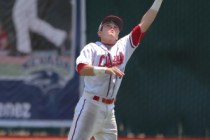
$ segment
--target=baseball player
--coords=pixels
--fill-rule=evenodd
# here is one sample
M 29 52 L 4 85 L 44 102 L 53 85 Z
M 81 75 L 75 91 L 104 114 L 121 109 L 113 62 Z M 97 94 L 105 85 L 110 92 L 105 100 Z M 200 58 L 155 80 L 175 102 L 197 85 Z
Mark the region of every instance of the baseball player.
M 78 103 L 75 109 L 75 112 L 68 138 L 68 140 L 90 140 L 92 136 L 97 140 L 117 140 L 117 128 L 114 109 L 114 102 L 123 77 L 126 64 L 144 36 L 145 33 L 155 19 L 163 0 L 155 0 L 153 4 L 150 9 L 146 12 L 141 21 L 138 25 L 134 27 L 130 33 L 118 40 L 118 36 L 123 27 L 123 22 L 121 18 L 117 16 L 111 15 L 104 18 L 101 23 L 98 30 L 98 35 L 101 40 L 97 42 L 87 44 L 82 50 L 76 61 L 77 67 L 77 72 L 82 76 L 84 76 L 84 90 L 83 94 Z
M 67 33 L 65 31 L 55 28 L 48 23 L 42 20 L 38 17 L 37 4 L 38 6 L 38 0 L 16 0 L 13 9 L 13 20 L 17 36 L 17 51 L 24 54 L 30 54 L 32 51 L 30 37 L 30 31 L 31 31 L 43 36 L 55 45 L 59 47 L 64 41 L 66 39 L 67 35 Z

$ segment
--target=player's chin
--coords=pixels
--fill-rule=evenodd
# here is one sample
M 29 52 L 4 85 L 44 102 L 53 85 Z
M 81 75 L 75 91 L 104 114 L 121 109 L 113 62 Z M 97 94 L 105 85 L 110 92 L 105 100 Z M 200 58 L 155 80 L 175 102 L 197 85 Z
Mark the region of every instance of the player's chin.
M 115 34 L 109 34 L 109 37 L 114 40 L 119 37 Z
M 113 37 L 113 36 L 109 38 L 109 42 L 111 43 L 115 43 L 116 41 L 116 37 Z

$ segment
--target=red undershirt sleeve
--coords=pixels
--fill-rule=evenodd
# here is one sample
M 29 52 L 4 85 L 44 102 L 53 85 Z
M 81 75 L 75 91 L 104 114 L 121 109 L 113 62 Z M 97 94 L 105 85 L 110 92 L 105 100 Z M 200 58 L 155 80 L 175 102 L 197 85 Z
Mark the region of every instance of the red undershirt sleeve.
M 80 63 L 77 65 L 77 69 L 76 69 L 79 74 L 80 74 L 80 72 L 84 67 L 84 66 L 88 64 Z
M 133 48 L 137 47 L 143 38 L 145 33 L 142 32 L 140 26 L 138 25 L 135 27 L 134 27 L 131 33 L 131 41 L 132 47 L 135 47 Z

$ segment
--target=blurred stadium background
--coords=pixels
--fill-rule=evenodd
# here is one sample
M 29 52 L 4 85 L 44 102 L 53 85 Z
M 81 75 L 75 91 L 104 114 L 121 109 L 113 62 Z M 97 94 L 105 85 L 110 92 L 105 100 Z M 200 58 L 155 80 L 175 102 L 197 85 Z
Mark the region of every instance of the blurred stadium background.
M 119 132 L 119 137 L 139 138 L 152 137 L 158 139 L 162 139 L 166 137 L 171 140 L 170 137 L 190 139 L 208 139 L 210 134 L 210 38 L 210 31 L 209 0 L 204 0 L 200 1 L 194 0 L 164 0 L 163 4 L 156 20 L 147 33 L 144 39 L 135 53 L 130 60 L 127 66 L 124 79 L 119 92 L 116 104 L 116 114 Z M 86 0 L 78 0 L 78 4 L 85 3 L 85 9 L 86 29 L 84 33 L 86 39 L 86 43 L 98 40 L 97 31 L 100 22 L 103 17 L 110 14 L 118 15 L 124 19 L 124 29 L 121 33 L 122 36 L 128 33 L 138 23 L 145 12 L 152 4 L 153 0 Z M 71 24 L 71 19 L 67 10 L 71 11 L 69 0 L 38 0 L 39 17 L 47 21 L 55 26 L 65 30 L 69 30 L 67 23 Z M 0 135 L 2 139 L 7 140 L 6 137 L 11 136 L 18 140 L 16 136 L 21 136 L 21 138 L 34 136 L 39 137 L 59 137 L 64 140 L 70 128 L 66 126 L 62 127 L 25 127 L 21 125 L 13 126 L 3 124 L 0 128 Z M 9 48 L 0 50 L 2 55 L 16 45 L 15 31 L 11 16 L 12 8 L 14 4 L 14 0 L 0 0 L 0 20 L 9 37 Z M 66 92 L 70 91 L 71 95 L 59 97 L 59 108 L 60 102 L 66 105 L 65 111 L 59 115 L 64 115 L 63 119 L 72 118 L 72 114 L 67 114 L 68 110 L 72 111 L 78 99 L 72 91 L 71 82 L 70 82 L 60 92 Z M 42 37 L 32 33 L 31 36 L 33 44 L 33 48 L 39 50 L 48 50 L 53 45 Z M 5 84 L 3 80 L 0 83 L 0 90 L 7 94 L 11 91 L 17 95 L 18 91 L 14 92 L 20 89 L 9 83 Z M 14 102 L 14 97 L 10 95 L 8 96 L 0 96 L 0 103 L 2 104 L 7 101 Z M 58 108 L 54 110 L 54 106 L 47 105 L 53 113 L 52 114 L 60 113 Z M 0 116 L 0 121 L 18 119 L 16 118 Z M 10 71 L 10 66 L 6 69 L 1 66 L 0 71 L 1 75 L 6 71 Z M 3 57 L 0 61 L 7 62 Z M 68 106 L 68 97 L 71 102 Z M 21 92 L 26 88 L 21 87 Z M 67 90 L 70 85 L 71 90 Z M 80 85 L 74 85 L 75 88 Z M 32 92 L 28 89 L 26 92 Z M 74 95 L 74 99 L 70 96 Z M 6 97 L 6 99 L 1 98 Z

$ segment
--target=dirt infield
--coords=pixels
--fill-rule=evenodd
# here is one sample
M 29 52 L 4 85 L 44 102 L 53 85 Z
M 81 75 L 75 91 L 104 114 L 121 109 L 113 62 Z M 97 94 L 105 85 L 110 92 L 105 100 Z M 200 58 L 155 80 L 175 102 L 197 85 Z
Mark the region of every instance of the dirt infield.
M 65 137 L 0 137 L 0 140 L 67 140 L 67 138 Z M 210 140 L 210 138 L 120 138 L 117 140 Z

